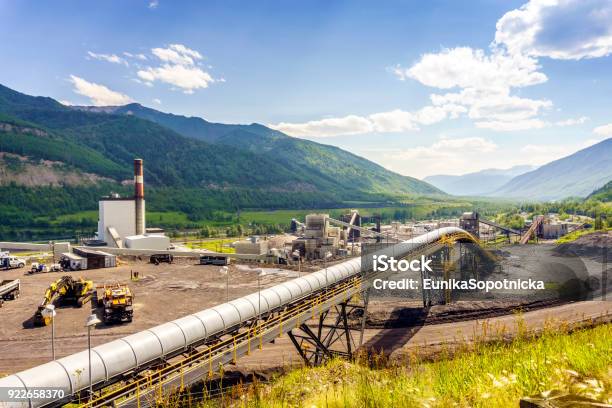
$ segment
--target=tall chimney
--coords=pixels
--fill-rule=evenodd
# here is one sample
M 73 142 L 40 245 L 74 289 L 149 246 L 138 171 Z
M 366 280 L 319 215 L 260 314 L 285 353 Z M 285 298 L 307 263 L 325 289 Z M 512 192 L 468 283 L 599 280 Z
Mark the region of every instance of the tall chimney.
M 144 196 L 143 162 L 143 159 L 134 159 L 134 183 L 135 189 L 134 193 L 135 207 L 135 231 L 136 235 L 141 235 L 145 233 L 145 219 Z

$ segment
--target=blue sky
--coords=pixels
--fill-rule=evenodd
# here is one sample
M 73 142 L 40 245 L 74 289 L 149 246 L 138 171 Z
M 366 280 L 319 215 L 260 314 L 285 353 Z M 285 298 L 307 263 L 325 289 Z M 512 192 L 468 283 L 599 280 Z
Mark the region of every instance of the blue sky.
M 419 177 L 440 173 L 457 174 L 493 167 L 502 168 L 520 164 L 542 165 L 612 135 L 612 2 L 607 0 L 435 1 L 360 2 L 324 1 L 197 2 L 157 1 L 63 1 L 45 2 L 0 0 L 0 83 L 28 94 L 51 96 L 68 104 L 121 104 L 133 101 L 167 112 L 202 117 L 211 121 L 231 123 L 261 122 L 295 136 L 345 148 L 403 174 Z

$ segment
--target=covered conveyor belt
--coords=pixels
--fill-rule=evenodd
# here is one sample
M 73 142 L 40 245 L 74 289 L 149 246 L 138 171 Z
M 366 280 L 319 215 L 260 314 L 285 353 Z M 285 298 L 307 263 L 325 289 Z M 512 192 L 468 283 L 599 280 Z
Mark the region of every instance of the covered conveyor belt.
M 525 234 L 521 237 L 520 241 L 519 241 L 521 245 L 527 244 L 532 236 L 538 237 L 537 236 L 537 232 L 540 225 L 543 221 L 544 217 L 542 216 L 537 216 L 532 223 L 530 227 Z
M 480 217 L 479 222 L 499 229 L 508 233 L 519 235 L 521 234 L 520 231 L 505 227 L 501 225 L 486 219 L 481 218 Z
M 355 258 L 327 268 L 205 310 L 92 348 L 91 374 L 94 390 L 104 390 L 94 394 L 86 406 L 94 407 L 111 405 L 142 406 L 141 398 L 149 393 L 162 392 L 202 379 L 202 374 L 239 357 L 285 333 L 367 288 L 374 276 L 370 267 L 362 266 L 360 258 Z M 0 387 L 23 388 L 30 390 L 45 388 L 63 389 L 70 396 L 85 395 L 89 385 L 88 350 L 77 353 L 0 379 Z M 456 241 L 477 241 L 471 235 L 459 228 L 449 227 L 432 231 L 419 237 L 384 248 L 380 252 L 400 258 L 412 255 L 432 252 L 452 239 Z M 35 407 L 60 405 L 77 398 L 61 399 L 50 398 L 45 400 L 31 400 L 27 403 L 0 403 L 0 407 Z M 169 361 L 177 356 L 186 356 L 174 364 Z M 152 374 L 135 376 L 134 374 L 146 371 Z M 115 383 L 127 380 L 123 387 Z

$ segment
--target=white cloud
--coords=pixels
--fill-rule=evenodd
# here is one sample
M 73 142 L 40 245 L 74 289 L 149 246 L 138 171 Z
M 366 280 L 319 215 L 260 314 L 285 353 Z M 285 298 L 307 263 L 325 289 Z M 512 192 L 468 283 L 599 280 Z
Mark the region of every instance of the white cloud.
M 155 98 L 152 100 L 155 104 L 160 105 L 162 104 L 162 101 L 160 99 L 156 98 Z
M 432 148 L 442 150 L 455 149 L 459 150 L 464 149 L 481 153 L 488 153 L 497 149 L 497 145 L 490 141 L 481 137 L 470 137 L 466 138 L 460 138 L 456 139 L 446 138 L 442 138 L 437 142 L 432 145 Z
M 270 125 L 271 128 L 281 131 L 293 136 L 316 137 L 331 137 L 341 135 L 350 135 L 370 132 L 374 130 L 372 122 L 366 118 L 355 115 L 349 115 L 341 118 L 330 118 L 302 123 L 288 123 L 284 122 L 274 125 Z
M 486 89 L 466 88 L 458 92 L 443 94 L 431 94 L 430 98 L 434 106 L 456 107 L 455 117 L 462 112 L 468 112 L 468 117 L 476 121 L 477 127 L 495 130 L 512 130 L 541 128 L 547 125 L 543 120 L 535 118 L 544 111 L 550 109 L 553 105 L 551 101 L 546 99 L 530 99 L 510 95 L 509 88 Z
M 612 123 L 604 125 L 600 126 L 599 126 L 593 129 L 593 131 L 596 135 L 605 137 L 612 136 Z
M 156 81 L 167 83 L 181 89 L 184 93 L 191 94 L 198 89 L 206 88 L 212 83 L 217 81 L 208 73 L 202 69 L 195 63 L 204 58 L 200 53 L 181 44 L 171 44 L 166 48 L 152 48 L 151 53 L 162 62 L 161 65 L 155 67 L 149 66 L 138 70 L 137 75 L 145 85 L 150 86 Z
M 373 114 L 366 118 L 361 118 L 370 122 L 370 126 L 373 131 L 380 132 L 398 132 L 418 130 L 417 124 L 415 122 L 415 117 L 413 113 L 398 109 L 387 112 L 382 112 Z
M 539 119 L 527 119 L 525 120 L 503 121 L 485 121 L 475 122 L 476 128 L 488 129 L 496 131 L 516 131 L 534 129 L 538 129 L 543 128 L 548 126 L 547 122 L 543 121 Z
M 89 51 L 87 53 L 89 57 L 95 59 L 110 62 L 110 63 L 121 64 L 127 66 L 128 66 L 128 62 L 124 59 L 120 57 L 115 54 L 100 54 Z
M 151 0 L 148 5 L 148 8 L 151 9 L 156 9 L 159 5 L 159 0 Z
M 391 111 L 375 113 L 367 116 L 351 115 L 335 118 L 329 118 L 301 123 L 291 123 L 283 122 L 267 126 L 294 136 L 298 136 L 315 138 L 320 137 L 331 137 L 343 135 L 353 135 L 374 132 L 386 133 L 393 132 L 419 131 L 419 125 L 430 125 L 442 121 L 449 115 L 455 115 L 456 110 L 461 108 L 454 105 L 447 105 L 443 106 L 427 106 L 415 112 L 410 112 L 399 109 Z
M 603 57 L 612 54 L 612 2 L 608 0 L 532 0 L 518 8 L 507 13 L 497 22 L 494 45 L 506 47 L 509 52 L 514 55 L 525 55 L 537 57 L 549 57 L 555 59 L 578 59 Z
M 139 70 L 137 74 L 141 79 L 149 83 L 160 81 L 173 85 L 182 89 L 186 93 L 193 93 L 195 89 L 206 88 L 215 80 L 206 72 L 197 67 L 189 66 L 166 64 L 154 68 L 150 67 L 143 70 Z
M 569 155 L 600 142 L 602 139 L 588 139 L 577 143 L 567 144 L 530 144 L 523 146 L 520 150 L 520 156 L 522 156 L 534 165 L 542 165 Z
M 572 126 L 578 125 L 586 123 L 589 119 L 589 117 L 585 116 L 581 116 L 583 117 L 575 118 L 571 118 L 564 120 L 555 122 L 554 124 L 561 127 Z
M 430 146 L 419 146 L 412 148 L 402 150 L 396 153 L 389 153 L 386 155 L 392 155 L 395 159 L 408 160 L 413 160 L 453 158 L 459 153 L 460 155 L 469 154 L 475 154 L 490 153 L 496 150 L 498 146 L 489 140 L 481 137 L 468 137 L 455 139 L 445 138 L 441 138 Z
M 172 44 L 167 48 L 154 48 L 151 50 L 154 55 L 161 60 L 168 63 L 183 65 L 193 65 L 195 60 L 202 60 L 202 55 L 198 52 L 188 48 L 181 44 Z
M 506 95 L 493 94 L 472 103 L 469 110 L 469 117 L 473 119 L 486 119 L 500 121 L 517 121 L 530 119 L 538 114 L 542 109 L 546 109 L 552 107 L 552 102 L 548 100 L 537 100 Z
M 428 146 L 418 146 L 401 150 L 393 149 L 373 152 L 376 156 L 375 160 L 379 161 L 401 173 L 415 177 L 422 177 L 434 174 L 451 174 L 464 171 L 479 170 L 483 158 L 495 157 L 494 152 L 498 150 L 498 146 L 490 140 L 480 137 L 471 137 L 451 139 L 443 137 Z
M 106 86 L 94 83 L 74 75 L 70 75 L 70 80 L 74 86 L 73 92 L 90 98 L 92 104 L 98 106 L 106 106 L 123 105 L 132 102 L 131 98 L 124 94 L 110 90 Z
M 443 50 L 439 53 L 429 53 L 422 56 L 419 61 L 408 69 L 395 68 L 396 76 L 399 70 L 399 79 L 412 78 L 427 86 L 443 89 L 457 88 L 493 89 L 529 86 L 545 82 L 548 78 L 543 73 L 538 72 L 539 66 L 536 59 L 519 55 L 511 55 L 496 51 L 489 55 L 482 50 L 463 47 Z
M 448 91 L 443 94 L 430 94 L 432 105 L 413 112 L 398 109 L 362 116 L 351 115 L 302 123 L 279 123 L 275 128 L 297 136 L 321 137 L 372 132 L 401 132 L 418 130 L 421 125 L 429 125 L 448 118 L 455 119 L 464 114 L 473 121 L 477 128 L 499 131 L 515 131 L 580 125 L 587 121 L 588 117 L 572 118 L 556 121 L 546 120 L 544 114 L 552 110 L 553 102 L 547 98 L 536 99 L 514 95 L 515 90 L 544 83 L 549 79 L 542 71 L 538 58 L 544 56 L 562 59 L 604 56 L 612 53 L 612 0 L 532 0 L 521 8 L 507 13 L 498 21 L 495 39 L 488 50 L 465 47 L 446 48 L 434 53 L 426 53 L 408 68 L 396 65 L 386 69 L 402 81 L 413 79 L 426 86 Z
M 147 60 L 147 57 L 143 54 L 141 53 L 135 54 L 128 52 L 123 52 L 122 54 L 127 57 L 142 60 Z
M 507 152 L 508 147 L 497 144 L 487 138 L 479 137 L 472 137 L 453 139 L 443 137 L 431 144 L 404 149 L 385 149 L 375 148 L 360 151 L 365 157 L 393 168 L 398 173 L 420 178 L 436 174 L 452 174 L 457 175 L 481 170 L 485 168 L 507 168 L 528 163 L 535 166 L 539 166 L 568 155 L 601 141 L 597 139 L 587 140 L 575 143 L 551 144 L 530 144 L 514 150 L 512 154 L 499 154 Z
M 520 119 L 509 121 L 483 121 L 475 123 L 476 127 L 498 131 L 515 131 L 533 129 L 539 129 L 547 127 L 562 127 L 573 126 L 585 123 L 589 118 L 585 116 L 576 119 L 572 118 L 560 121 L 550 122 L 535 118 L 529 119 Z

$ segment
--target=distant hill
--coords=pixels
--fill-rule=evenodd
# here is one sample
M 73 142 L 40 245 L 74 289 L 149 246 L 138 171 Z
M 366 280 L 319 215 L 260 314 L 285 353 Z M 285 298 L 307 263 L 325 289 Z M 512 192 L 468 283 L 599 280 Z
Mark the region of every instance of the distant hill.
M 534 169 L 534 166 L 524 165 L 512 167 L 508 169 L 487 169 L 475 172 L 457 176 L 453 175 L 435 175 L 424 178 L 423 181 L 429 183 L 445 192 L 453 195 L 474 196 L 485 195 L 498 189 L 514 177 Z
M 411 177 L 402 176 L 368 160 L 343 150 L 339 148 L 293 137 L 259 124 L 240 125 L 213 123 L 197 117 L 189 117 L 162 112 L 134 103 L 123 106 L 111 107 L 88 107 L 80 106 L 72 108 L 89 112 L 101 112 L 114 115 L 133 116 L 156 123 L 189 138 L 213 144 L 218 147 L 225 146 L 244 151 L 261 156 L 286 168 L 294 174 L 303 176 L 304 180 L 317 181 L 326 185 L 333 184 L 337 188 L 366 191 L 370 193 L 415 194 L 441 194 L 441 191 L 426 183 Z
M 598 200 L 604 202 L 612 202 L 612 180 L 611 180 L 602 187 L 592 192 L 587 198 L 589 199 L 593 199 Z
M 612 177 L 612 137 L 568 156 L 549 163 L 537 169 L 515 177 L 491 195 L 523 199 L 544 200 L 557 200 L 569 197 L 585 197 L 595 190 L 608 182 Z
M 134 104 L 116 108 L 67 107 L 50 98 L 29 96 L 0 85 L 0 151 L 14 155 L 11 160 L 25 158 L 33 165 L 45 161 L 57 163 L 65 171 L 83 175 L 82 179 L 88 183 L 101 179 L 119 183 L 131 180 L 133 157 L 144 158 L 147 184 L 161 188 L 214 190 L 228 196 L 247 197 L 252 192 L 284 193 L 284 198 L 277 197 L 279 206 L 296 205 L 316 205 L 317 196 L 323 202 L 368 199 L 377 194 L 390 195 L 413 194 L 442 194 L 438 189 L 414 178 L 399 175 L 367 160 L 337 148 L 290 137 L 261 125 L 231 125 L 213 124 L 200 119 L 167 114 Z M 44 169 L 30 169 L 34 175 Z M 11 171 L 5 171 L 4 178 L 11 177 Z M 252 193 L 247 201 L 252 204 L 254 199 Z M 75 176 L 71 179 L 78 183 L 79 177 Z M 240 194 L 232 193 L 237 188 Z

